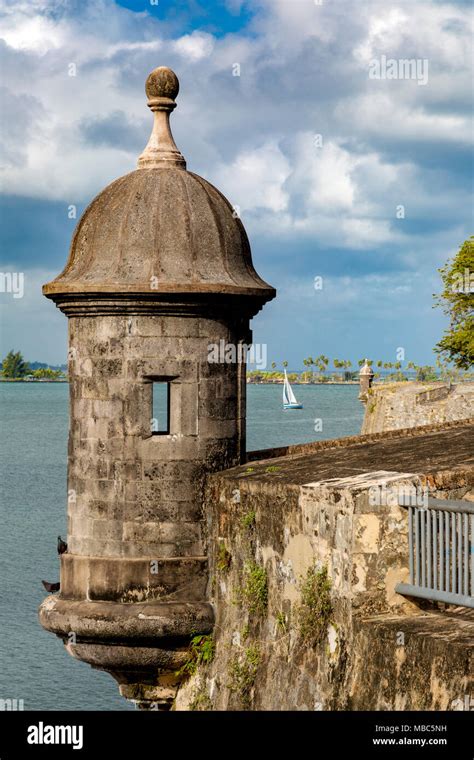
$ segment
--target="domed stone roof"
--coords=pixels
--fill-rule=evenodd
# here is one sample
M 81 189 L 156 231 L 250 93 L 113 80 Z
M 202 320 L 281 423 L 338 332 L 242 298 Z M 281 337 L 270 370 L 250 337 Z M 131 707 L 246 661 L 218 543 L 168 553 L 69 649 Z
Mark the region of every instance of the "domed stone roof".
M 169 114 L 173 110 L 179 86 L 176 76 L 169 68 L 161 67 L 151 72 L 146 84 L 149 105 L 154 114 L 154 125 L 150 140 L 138 163 L 138 169 L 111 183 L 92 202 L 82 215 L 74 234 L 66 267 L 60 275 L 43 287 L 44 294 L 57 302 L 75 294 L 84 297 L 143 296 L 159 298 L 167 294 L 232 294 L 256 298 L 261 305 L 275 296 L 275 290 L 261 279 L 253 268 L 249 243 L 245 230 L 230 204 L 216 188 L 204 179 L 186 170 L 185 160 L 175 145 L 169 127 Z

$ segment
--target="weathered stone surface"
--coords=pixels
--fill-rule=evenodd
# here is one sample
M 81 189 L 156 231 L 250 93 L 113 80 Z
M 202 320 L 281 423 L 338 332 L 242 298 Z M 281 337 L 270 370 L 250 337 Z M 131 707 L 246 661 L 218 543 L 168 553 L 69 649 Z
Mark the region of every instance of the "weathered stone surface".
M 241 221 L 236 217 L 230 204 L 209 182 L 176 166 L 134 171 L 110 184 L 88 207 L 76 228 L 66 268 L 57 278 L 43 288 L 44 294 L 52 298 L 71 293 L 125 293 L 155 295 L 166 293 L 224 293 L 259 297 L 262 302 L 275 297 L 275 291 L 259 277 L 252 267 L 248 240 Z
M 79 641 L 83 639 L 98 643 L 107 642 L 124 645 L 132 651 L 135 644 L 144 644 L 162 638 L 189 637 L 194 630 L 210 631 L 213 623 L 213 609 L 208 603 L 164 601 L 122 603 L 82 601 L 61 599 L 56 597 L 48 597 L 40 609 L 40 619 L 43 627 L 65 638 L 73 631 Z M 133 650 L 129 656 L 133 658 Z
M 210 631 L 214 614 L 205 600 L 207 575 L 201 493 L 206 474 L 242 462 L 245 449 L 245 365 L 208 362 L 211 344 L 249 341 L 249 320 L 276 292 L 254 271 L 246 232 L 229 203 L 210 183 L 189 172 L 168 128 L 178 89 L 177 76 L 164 66 L 153 71 L 145 85 L 155 124 L 148 144 L 138 161 L 139 169 L 112 183 L 88 206 L 76 228 L 65 270 L 43 290 L 69 318 L 70 431 L 68 445 L 68 553 L 62 558 L 61 591 L 58 599 L 47 599 L 40 609 L 41 624 L 61 636 L 76 635 L 69 649 L 72 655 L 115 674 L 125 695 L 144 705 L 154 698 L 168 703 L 176 684 L 173 668 L 178 669 L 191 633 Z M 158 433 L 153 398 L 153 382 L 167 383 L 169 392 L 168 429 Z M 169 646 L 160 639 L 174 637 Z M 157 562 L 156 576 L 149 570 Z
M 470 421 L 461 421 L 424 427 L 390 431 L 383 433 L 337 439 L 250 453 L 248 458 L 252 471 L 245 475 L 247 480 L 264 479 L 274 482 L 301 484 L 309 481 L 382 470 L 401 472 L 421 472 L 425 474 L 452 470 L 454 466 L 472 468 L 474 461 L 474 426 Z M 291 467 L 285 466 L 284 456 L 291 457 Z M 270 475 L 266 472 L 270 466 L 280 466 Z M 257 457 L 263 461 L 254 461 Z M 283 462 L 276 462 L 281 457 Z M 241 473 L 248 468 L 241 468 Z
M 357 658 L 348 670 L 345 687 L 347 691 L 347 709 L 358 710 L 370 709 L 383 710 L 461 710 L 470 709 L 474 686 L 474 616 L 466 611 L 448 614 L 432 611 L 402 618 L 388 615 L 357 621 L 354 626 L 354 649 L 357 653 Z
M 176 709 L 331 710 L 458 709 L 459 700 L 473 692 L 474 615 L 440 611 L 440 605 L 399 596 L 394 587 L 408 576 L 407 512 L 392 498 L 375 505 L 372 499 L 373 489 L 429 488 L 432 497 L 474 499 L 473 425 L 460 424 L 392 433 L 297 447 L 294 455 L 270 458 L 207 477 L 205 508 L 208 518 L 208 552 L 210 564 L 210 596 L 216 611 L 215 660 L 179 689 Z M 313 626 L 321 620 L 321 629 L 313 642 L 304 637 L 301 615 L 308 603 L 304 588 L 310 571 L 326 571 L 330 582 L 330 613 L 315 615 Z
M 61 599 L 75 599 L 132 602 L 142 602 L 150 600 L 175 601 L 202 601 L 205 597 L 205 592 L 207 581 L 207 560 L 203 558 L 174 558 L 170 559 L 128 558 L 101 558 L 84 556 L 80 557 L 64 554 L 61 558 Z
M 368 434 L 398 429 L 474 418 L 474 383 L 468 382 L 453 384 L 442 382 L 424 383 L 405 382 L 386 384 L 372 387 L 368 392 L 362 434 Z

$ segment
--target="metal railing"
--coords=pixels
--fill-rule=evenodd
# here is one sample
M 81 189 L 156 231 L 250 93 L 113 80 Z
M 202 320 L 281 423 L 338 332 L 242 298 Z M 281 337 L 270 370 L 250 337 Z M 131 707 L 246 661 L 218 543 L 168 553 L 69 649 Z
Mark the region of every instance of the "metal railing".
M 410 583 L 398 583 L 395 590 L 400 594 L 474 608 L 474 504 L 465 501 L 428 498 L 426 506 L 415 506 L 405 499 L 399 500 L 400 506 L 408 507 L 408 530 Z

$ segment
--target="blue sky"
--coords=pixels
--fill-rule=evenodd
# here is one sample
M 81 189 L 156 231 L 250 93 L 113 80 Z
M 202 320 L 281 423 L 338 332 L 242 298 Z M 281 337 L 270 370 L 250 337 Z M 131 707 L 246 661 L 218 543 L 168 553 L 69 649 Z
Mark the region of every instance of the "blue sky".
M 1 272 L 24 272 L 24 298 L 0 293 L 0 354 L 17 347 L 32 361 L 64 362 L 66 354 L 66 318 L 41 295 L 41 285 L 63 269 L 76 220 L 67 218 L 70 204 L 77 206 L 77 216 L 107 183 L 135 168 L 137 157 L 146 144 L 152 123 L 142 88 L 148 72 L 159 65 L 170 65 L 181 79 L 178 106 L 172 117 L 173 134 L 191 169 L 217 186 L 241 210 L 258 272 L 278 290 L 278 297 L 253 320 L 254 340 L 268 344 L 268 361 L 288 361 L 296 370 L 308 354 L 359 360 L 363 355 L 395 362 L 397 349 L 403 347 L 407 361 L 433 362 L 432 349 L 447 324 L 441 312 L 432 310 L 432 294 L 440 289 L 437 270 L 472 232 L 472 177 L 470 37 L 471 10 L 468 2 L 349 0 L 261 0 L 209 2 L 160 0 L 156 6 L 145 0 L 0 0 L 3 36 L 0 42 L 2 127 Z M 369 66 L 382 58 L 427 60 L 429 79 L 424 85 L 413 79 L 370 79 Z M 314 289 L 314 277 L 323 277 L 323 289 Z M 76 67 L 76 77 L 67 75 L 72 62 Z M 238 62 L 241 76 L 232 76 Z M 405 218 L 396 217 L 402 204 Z

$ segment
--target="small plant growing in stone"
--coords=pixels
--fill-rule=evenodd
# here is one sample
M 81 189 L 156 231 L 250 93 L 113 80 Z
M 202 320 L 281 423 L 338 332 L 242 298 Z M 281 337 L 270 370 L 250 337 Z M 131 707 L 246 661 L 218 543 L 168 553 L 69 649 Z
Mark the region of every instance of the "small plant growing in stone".
M 243 528 L 248 530 L 252 529 L 255 525 L 256 518 L 256 514 L 255 510 L 250 510 L 245 514 L 241 517 L 241 523 Z
M 229 666 L 229 681 L 228 688 L 237 694 L 244 709 L 250 707 L 252 689 L 255 683 L 257 673 L 261 658 L 259 649 L 255 644 L 245 649 L 243 656 L 237 656 L 233 658 Z
M 281 468 L 278 466 L 273 465 L 266 468 L 265 471 L 267 473 L 271 473 L 276 472 Z
M 268 591 L 267 576 L 265 568 L 252 561 L 245 565 L 245 583 L 240 594 L 242 600 L 247 606 L 249 613 L 258 615 L 260 616 L 264 614 L 267 608 L 268 600 Z
M 302 581 L 300 589 L 301 595 L 301 602 L 297 610 L 297 615 L 300 638 L 303 643 L 313 647 L 318 645 L 323 640 L 332 617 L 333 608 L 330 595 L 331 583 L 326 565 L 319 569 L 313 567 L 309 568 L 306 576 Z
M 253 467 L 249 467 L 245 470 L 245 474 L 250 474 L 254 472 L 254 468 Z
M 188 651 L 188 657 L 183 665 L 177 672 L 176 676 L 191 676 L 195 674 L 199 666 L 203 665 L 207 665 L 211 663 L 213 659 L 215 650 L 215 643 L 212 635 L 205 635 L 200 634 L 192 636 Z
M 285 634 L 287 631 L 287 622 L 285 612 L 281 611 L 277 613 L 276 618 L 277 629 L 281 629 Z
M 219 544 L 218 549 L 217 561 L 216 564 L 218 571 L 225 572 L 229 570 L 231 563 L 232 559 L 232 555 L 228 550 L 224 542 L 222 540 Z
M 212 703 L 210 698 L 208 694 L 203 690 L 196 693 L 193 699 L 189 705 L 189 711 L 212 711 Z

